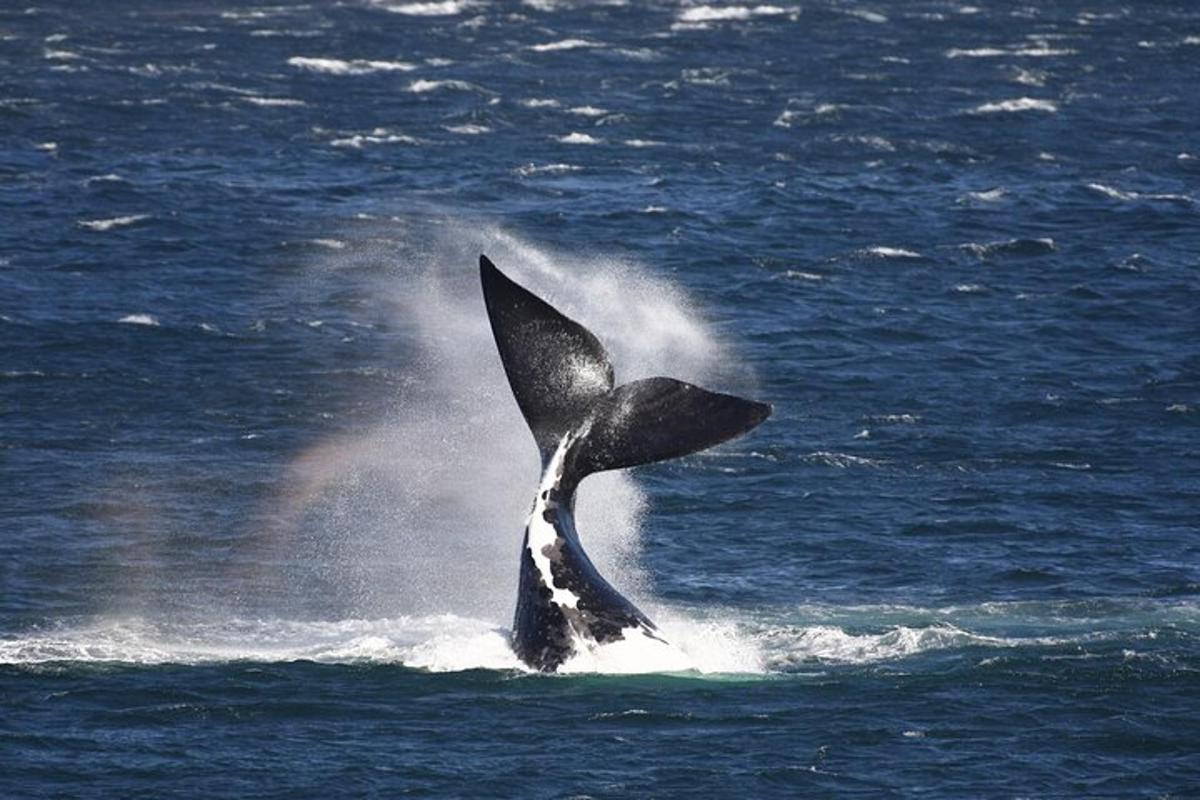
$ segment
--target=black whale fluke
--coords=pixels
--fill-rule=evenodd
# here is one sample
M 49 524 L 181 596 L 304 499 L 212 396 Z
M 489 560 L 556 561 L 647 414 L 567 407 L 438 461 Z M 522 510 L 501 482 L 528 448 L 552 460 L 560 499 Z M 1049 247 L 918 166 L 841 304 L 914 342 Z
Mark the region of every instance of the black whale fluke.
M 512 647 L 523 662 L 540 671 L 556 671 L 584 646 L 603 645 L 630 637 L 643 637 L 663 644 L 652 621 L 601 576 L 584 550 L 574 523 L 574 493 L 580 480 L 594 472 L 634 466 L 696 452 L 748 431 L 769 416 L 771 406 L 699 388 L 674 379 L 659 376 L 614 387 L 613 367 L 598 337 L 502 274 L 486 256 L 480 256 L 480 271 L 485 303 L 501 359 L 515 397 L 542 454 L 543 476 L 527 523 L 521 555 L 518 596 L 512 632 Z
M 480 270 L 485 302 L 494 336 L 512 391 L 545 460 L 567 433 L 580 423 L 594 402 L 608 393 L 613 388 L 613 369 L 605 349 L 593 334 L 505 276 L 485 255 L 480 256 Z
M 591 472 L 630 467 L 694 453 L 745 433 L 765 420 L 772 413 L 769 405 L 707 390 L 672 378 L 658 377 L 631 382 L 614 389 L 613 367 L 606 351 L 595 335 L 504 275 L 485 255 L 479 257 L 483 292 L 494 336 L 512 390 L 545 461 L 568 432 L 582 435 L 571 463 L 580 479 Z

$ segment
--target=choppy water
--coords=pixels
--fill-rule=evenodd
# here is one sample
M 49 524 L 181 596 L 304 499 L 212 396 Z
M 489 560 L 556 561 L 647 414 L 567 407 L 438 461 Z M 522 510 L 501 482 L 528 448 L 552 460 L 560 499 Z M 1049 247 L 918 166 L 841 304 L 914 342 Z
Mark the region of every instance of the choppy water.
M 16 3 L 0 9 L 0 795 L 16 797 L 393 795 L 551 797 L 1200 797 L 1200 91 L 1200 8 L 1181 2 L 723 4 L 350 0 L 336 4 Z M 589 479 L 580 495 L 580 533 L 601 570 L 643 606 L 690 659 L 691 670 L 666 674 L 639 660 L 576 663 L 572 675 L 528 675 L 506 647 L 522 521 L 536 481 L 537 459 L 490 342 L 474 270 L 479 251 L 594 329 L 614 353 L 619 381 L 662 372 L 773 402 L 776 415 L 750 437 L 675 463 Z

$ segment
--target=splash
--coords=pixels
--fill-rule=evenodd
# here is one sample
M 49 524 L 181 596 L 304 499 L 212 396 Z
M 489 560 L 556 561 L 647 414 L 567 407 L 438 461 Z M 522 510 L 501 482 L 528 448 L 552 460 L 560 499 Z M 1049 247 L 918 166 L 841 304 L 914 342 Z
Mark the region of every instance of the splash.
M 516 595 L 518 556 L 522 527 L 540 475 L 536 447 L 512 396 L 493 342 L 478 284 L 478 255 L 485 252 L 513 277 L 598 334 L 612 355 L 619 383 L 662 373 L 703 384 L 727 361 L 678 289 L 626 260 L 560 254 L 524 241 L 497 227 L 436 217 L 393 221 L 337 238 L 350 246 L 317 254 L 310 279 L 317 292 L 339 292 L 348 280 L 367 281 L 376 321 L 397 332 L 393 362 L 403 375 L 402 392 L 384 417 L 360 430 L 314 443 L 293 459 L 271 517 L 278 520 L 269 537 L 293 556 L 286 588 L 308 596 L 293 600 L 309 612 L 381 617 L 448 613 L 508 626 Z M 639 526 L 647 500 L 630 473 L 599 473 L 585 481 L 578 495 L 577 518 L 584 544 L 600 572 L 636 602 L 650 599 L 649 579 L 640 564 Z

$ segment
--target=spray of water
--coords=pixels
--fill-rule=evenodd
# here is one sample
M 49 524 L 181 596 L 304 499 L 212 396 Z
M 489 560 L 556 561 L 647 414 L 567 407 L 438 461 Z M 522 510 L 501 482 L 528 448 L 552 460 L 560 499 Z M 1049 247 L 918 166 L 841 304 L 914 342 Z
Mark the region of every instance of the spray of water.
M 371 243 L 332 252 L 313 267 L 316 283 L 332 285 L 371 262 L 375 310 L 398 335 L 396 359 L 408 380 L 386 416 L 367 429 L 314 444 L 296 457 L 284 483 L 278 536 L 310 553 L 291 582 L 303 586 L 308 568 L 317 564 L 327 585 L 322 603 L 339 614 L 372 615 L 451 613 L 507 625 L 516 596 L 517 561 L 522 525 L 538 481 L 538 459 L 532 438 L 508 387 L 488 325 L 475 268 L 480 253 L 486 253 L 512 276 L 597 333 L 612 354 L 620 382 L 663 372 L 702 383 L 721 360 L 721 353 L 676 288 L 627 261 L 547 252 L 493 226 L 437 218 L 417 224 L 394 221 Z M 646 499 L 628 473 L 607 473 L 588 478 L 578 496 L 578 526 L 596 566 L 627 594 L 645 600 L 649 590 L 647 577 L 638 565 L 639 527 Z

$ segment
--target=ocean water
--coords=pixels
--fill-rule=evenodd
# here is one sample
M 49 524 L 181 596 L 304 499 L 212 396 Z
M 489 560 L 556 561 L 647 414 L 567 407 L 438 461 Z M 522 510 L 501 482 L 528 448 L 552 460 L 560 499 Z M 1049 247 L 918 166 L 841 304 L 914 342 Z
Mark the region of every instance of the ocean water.
M 798 4 L 456 0 L 297 2 L 17 2 L 0 4 L 0 797 L 152 797 L 1200 797 L 1200 7 L 1193 3 L 820 0 Z M 774 403 L 774 417 L 747 437 L 675 462 L 587 479 L 580 492 L 579 533 L 602 572 L 649 613 L 688 659 L 683 671 L 635 655 L 579 658 L 554 677 L 527 672 L 507 648 L 523 520 L 537 482 L 537 453 L 502 376 L 476 281 L 479 253 L 596 331 L 613 354 L 619 381 L 663 373 Z

